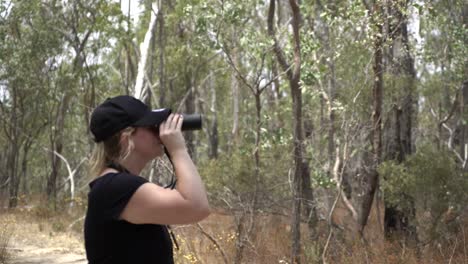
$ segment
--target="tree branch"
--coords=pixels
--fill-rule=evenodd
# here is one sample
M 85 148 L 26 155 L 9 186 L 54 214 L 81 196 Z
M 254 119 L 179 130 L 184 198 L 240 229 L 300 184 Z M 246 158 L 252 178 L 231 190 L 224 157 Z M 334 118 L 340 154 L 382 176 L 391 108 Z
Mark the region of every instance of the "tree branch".
M 226 264 L 228 263 L 228 260 L 226 255 L 224 251 L 220 246 L 218 242 L 209 234 L 207 233 L 199 223 L 197 223 L 197 226 L 201 233 L 204 235 L 214 244 L 221 254 L 224 262 Z
M 289 65 L 281 48 L 276 37 L 276 35 L 274 27 L 273 22 L 275 11 L 275 0 L 270 0 L 270 3 L 268 17 L 267 21 L 268 25 L 268 32 L 270 36 L 273 40 L 274 41 L 273 46 L 273 50 L 278 60 L 278 62 L 287 75 L 289 80 L 292 80 L 293 76 L 290 65 Z

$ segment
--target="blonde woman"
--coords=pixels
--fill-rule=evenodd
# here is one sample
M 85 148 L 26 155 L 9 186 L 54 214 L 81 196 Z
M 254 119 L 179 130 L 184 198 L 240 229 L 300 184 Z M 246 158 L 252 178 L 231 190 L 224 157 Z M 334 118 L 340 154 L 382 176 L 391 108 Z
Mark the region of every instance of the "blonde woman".
M 209 204 L 204 186 L 195 166 L 188 153 L 181 130 L 183 115 L 171 114 L 169 109 L 151 110 L 142 102 L 130 96 L 118 96 L 107 100 L 94 110 L 91 117 L 90 128 L 96 142 L 91 167 L 95 178 L 90 184 L 90 191 L 88 195 L 88 205 L 84 229 L 86 254 L 90 264 L 138 264 L 173 263 L 173 254 L 172 243 L 166 225 L 173 224 L 185 224 L 199 221 L 209 216 Z M 164 154 L 164 147 L 170 155 L 174 168 L 177 181 L 175 189 L 168 189 L 149 182 L 139 175 L 148 162 Z

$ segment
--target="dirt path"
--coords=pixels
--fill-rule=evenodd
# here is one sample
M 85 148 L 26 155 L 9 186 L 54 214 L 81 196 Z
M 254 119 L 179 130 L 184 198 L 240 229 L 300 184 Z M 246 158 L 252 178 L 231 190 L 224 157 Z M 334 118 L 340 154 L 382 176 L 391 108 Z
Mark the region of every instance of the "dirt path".
M 68 249 L 62 248 L 41 248 L 33 246 L 21 246 L 10 248 L 11 256 L 11 264 L 76 264 L 87 264 L 85 256 L 80 254 L 70 253 Z
M 0 223 L 10 231 L 11 236 L 7 245 L 8 259 L 8 264 L 87 264 L 83 243 L 80 234 L 75 231 L 68 231 L 63 227 L 57 228 L 57 225 L 64 222 L 57 219 L 38 220 L 21 214 L 14 214 L 8 213 L 6 214 L 0 214 Z

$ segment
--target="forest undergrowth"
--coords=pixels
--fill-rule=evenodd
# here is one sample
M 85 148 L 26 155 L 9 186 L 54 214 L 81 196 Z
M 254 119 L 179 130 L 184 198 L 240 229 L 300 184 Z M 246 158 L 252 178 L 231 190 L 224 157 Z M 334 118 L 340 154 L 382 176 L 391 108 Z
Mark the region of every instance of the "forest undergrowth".
M 242 240 L 238 239 L 239 230 L 234 216 L 229 211 L 215 209 L 207 219 L 198 224 L 177 226 L 173 227 L 179 249 L 175 251 L 176 263 L 184 264 L 203 263 L 233 263 L 241 244 L 243 245 L 241 263 L 290 263 L 290 223 L 288 215 L 266 214 L 256 214 L 250 234 Z M 468 263 L 468 218 L 459 219 L 458 232 L 422 246 L 398 232 L 386 239 L 373 235 L 371 240 L 365 242 L 347 234 L 339 229 L 334 228 L 325 256 L 323 252 L 330 230 L 325 221 L 320 221 L 316 238 L 312 242 L 306 222 L 302 224 L 301 237 L 304 242 L 302 250 L 304 263 L 335 263 L 409 263 L 434 263 L 463 264 Z M 51 207 L 23 205 L 13 210 L 2 210 L 0 217 L 0 264 L 8 264 L 12 259 L 12 249 L 17 245 L 26 243 L 46 247 L 59 247 L 71 252 L 84 255 L 84 247 L 82 233 L 84 210 L 83 203 L 77 200 L 71 210 L 68 206 L 60 206 L 55 210 Z M 367 234 L 380 231 L 371 226 Z

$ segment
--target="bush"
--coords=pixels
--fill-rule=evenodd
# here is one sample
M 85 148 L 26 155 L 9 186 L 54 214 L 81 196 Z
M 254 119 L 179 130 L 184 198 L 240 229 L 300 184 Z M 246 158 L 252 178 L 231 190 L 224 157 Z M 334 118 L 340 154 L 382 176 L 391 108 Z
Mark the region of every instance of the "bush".
M 226 205 L 220 200 L 230 197 L 236 200 L 239 196 L 246 202 L 255 191 L 256 182 L 255 175 L 255 161 L 251 149 L 239 147 L 231 153 L 223 153 L 216 159 L 203 162 L 198 167 L 211 196 L 209 201 L 221 203 L 217 205 Z M 281 145 L 279 146 L 262 146 L 260 153 L 261 156 L 260 161 L 259 175 L 260 187 L 259 192 L 263 195 L 274 197 L 276 201 L 287 199 L 290 194 L 288 182 L 288 172 L 292 165 L 287 147 Z M 265 202 L 264 198 L 259 200 Z
M 399 164 L 393 161 L 384 162 L 379 168 L 379 172 L 382 180 L 382 187 L 384 194 L 386 203 L 397 208 L 406 214 L 409 218 L 410 224 L 416 227 L 419 240 L 424 243 L 440 238 L 448 231 L 446 228 L 448 223 L 444 222 L 448 212 L 461 212 L 467 200 L 467 195 L 465 191 L 468 189 L 468 174 L 463 172 L 457 165 L 452 153 L 445 149 L 438 149 L 430 145 L 424 145 L 416 153 L 408 157 L 403 163 Z

